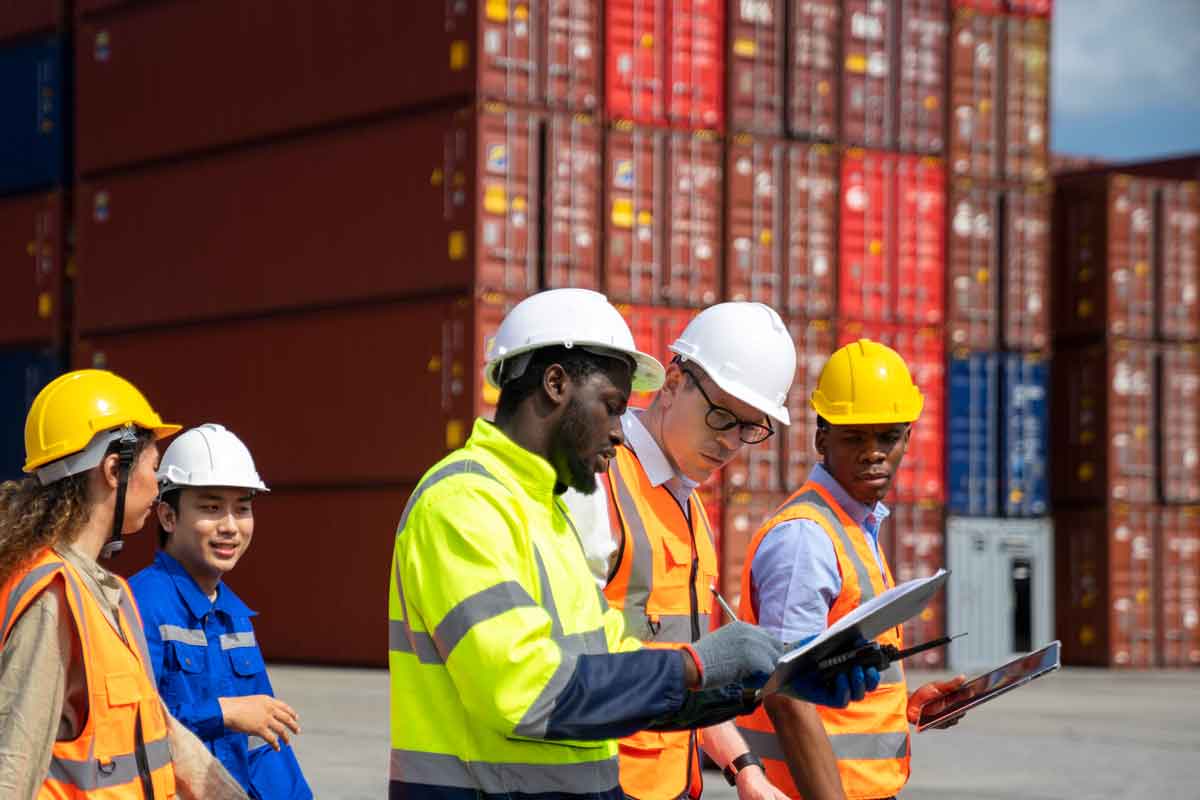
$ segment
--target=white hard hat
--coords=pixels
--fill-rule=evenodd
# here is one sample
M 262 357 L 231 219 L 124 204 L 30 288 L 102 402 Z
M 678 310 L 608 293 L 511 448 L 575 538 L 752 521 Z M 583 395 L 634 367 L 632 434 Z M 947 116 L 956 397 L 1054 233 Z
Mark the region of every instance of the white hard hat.
M 698 314 L 669 348 L 684 360 L 697 363 L 722 390 L 785 425 L 791 424 L 786 402 L 796 369 L 796 350 L 787 327 L 777 312 L 768 305 L 752 302 L 727 302 L 708 307 Z
M 269 491 L 257 472 L 250 451 L 238 437 L 221 425 L 207 423 L 186 431 L 175 438 L 162 457 L 157 476 L 161 493 L 184 487 L 220 487 L 243 488 L 261 492 Z
M 541 292 L 523 300 L 505 317 L 495 335 L 487 340 L 485 376 L 491 386 L 501 388 L 498 373 L 502 371 L 505 382 L 522 375 L 535 350 L 550 346 L 578 347 L 604 355 L 622 354 L 634 360 L 633 390 L 642 392 L 657 390 L 665 378 L 664 368 L 658 360 L 637 350 L 632 333 L 623 317 L 600 293 L 584 289 L 564 288 Z

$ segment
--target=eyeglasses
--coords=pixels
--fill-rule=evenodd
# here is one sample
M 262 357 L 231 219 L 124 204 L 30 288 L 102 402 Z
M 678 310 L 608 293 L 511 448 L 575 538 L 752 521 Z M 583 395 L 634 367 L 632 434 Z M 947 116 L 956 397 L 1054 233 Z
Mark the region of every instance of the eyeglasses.
M 720 432 L 731 430 L 735 427 L 739 427 L 739 439 L 746 444 L 755 444 L 760 443 L 771 437 L 775 433 L 768 420 L 767 425 L 741 420 L 731 410 L 713 403 L 694 374 L 685 368 L 680 370 L 694 382 L 709 407 L 705 417 L 706 424 L 710 429 Z

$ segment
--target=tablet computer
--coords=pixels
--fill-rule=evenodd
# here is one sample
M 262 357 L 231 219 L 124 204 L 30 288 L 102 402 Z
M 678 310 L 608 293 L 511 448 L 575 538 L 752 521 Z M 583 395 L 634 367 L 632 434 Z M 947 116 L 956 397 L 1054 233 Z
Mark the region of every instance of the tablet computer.
M 930 728 L 942 727 L 960 717 L 968 710 L 1025 684 L 1036 678 L 1059 669 L 1061 665 L 1060 656 L 1060 641 L 1055 641 L 1041 649 L 1015 659 L 984 674 L 966 682 L 956 690 L 930 700 L 922 706 L 916 727 L 918 732 Z

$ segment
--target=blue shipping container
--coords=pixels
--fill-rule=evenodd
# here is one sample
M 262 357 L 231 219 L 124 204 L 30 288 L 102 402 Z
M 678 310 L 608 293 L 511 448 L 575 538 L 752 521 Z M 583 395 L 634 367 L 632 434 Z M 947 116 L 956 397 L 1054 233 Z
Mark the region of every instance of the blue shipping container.
M 1001 470 L 1001 490 L 1004 516 L 1041 516 L 1048 513 L 1049 363 L 1039 355 L 1008 353 L 1003 356 L 1002 380 L 1003 384 L 1001 405 L 1004 463 Z
M 1000 444 L 997 416 L 999 401 L 999 357 L 996 353 L 982 352 L 963 356 L 952 356 L 949 361 L 947 388 L 947 482 L 948 506 L 951 513 L 966 516 L 994 516 L 998 515 Z
M 67 75 L 64 44 L 59 37 L 46 37 L 0 48 L 0 194 L 9 194 L 64 184 L 67 177 L 66 135 L 68 126 L 64 114 L 69 102 L 64 86 Z
M 22 469 L 25 451 L 24 442 L 24 422 L 33 399 L 44 386 L 64 371 L 62 357 L 54 351 L 36 350 L 18 350 L 14 351 L 0 351 L 0 481 L 23 477 Z

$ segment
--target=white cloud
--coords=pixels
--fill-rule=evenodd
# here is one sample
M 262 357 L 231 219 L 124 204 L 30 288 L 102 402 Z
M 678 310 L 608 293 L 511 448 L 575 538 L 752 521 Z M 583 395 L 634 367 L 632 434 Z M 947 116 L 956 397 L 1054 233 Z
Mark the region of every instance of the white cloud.
M 1141 109 L 1200 109 L 1200 0 L 1055 0 L 1051 57 L 1052 101 L 1055 111 L 1073 115 L 1089 115 Z

